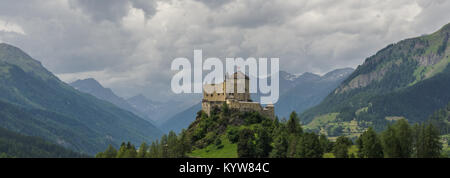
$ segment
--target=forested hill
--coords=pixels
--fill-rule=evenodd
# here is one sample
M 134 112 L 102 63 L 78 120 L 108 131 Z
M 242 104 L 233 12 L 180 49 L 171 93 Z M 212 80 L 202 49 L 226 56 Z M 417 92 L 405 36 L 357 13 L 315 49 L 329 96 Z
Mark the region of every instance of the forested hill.
M 48 142 L 40 138 L 36 137 L 22 135 L 5 129 L 0 127 L 0 157 L 3 158 L 72 158 L 87 157 L 87 155 L 83 155 L 66 149 L 63 147 Z
M 419 158 L 427 158 L 448 157 L 449 149 L 446 143 L 441 142 L 439 131 L 445 129 L 431 124 L 410 124 L 404 119 L 400 119 L 381 132 L 377 133 L 371 128 L 363 132 L 362 135 L 352 140 L 342 135 L 330 141 L 324 134 L 319 135 L 314 132 L 305 131 L 299 122 L 299 118 L 295 112 L 291 113 L 289 120 L 274 120 L 267 118 L 255 112 L 245 112 L 229 109 L 226 104 L 214 110 L 209 117 L 203 110 L 198 112 L 195 121 L 178 135 L 174 132 L 165 135 L 158 141 L 154 141 L 149 145 L 142 143 L 137 151 L 135 145 L 128 143 L 123 143 L 118 150 L 110 145 L 104 152 L 97 153 L 96 158 L 176 158 L 182 157 L 205 158 L 264 158 L 268 157 L 275 158 L 330 158 L 334 157 L 343 158 L 408 158 L 412 157 Z M 438 114 L 445 116 L 449 114 Z
M 404 118 L 412 122 L 424 121 L 436 110 L 446 105 L 450 100 L 450 67 L 447 63 L 450 63 L 450 50 L 449 45 L 450 23 L 435 33 L 405 40 L 389 45 L 372 56 L 368 58 L 336 89 L 317 106 L 305 111 L 301 116 L 302 121 L 309 124 L 311 129 L 320 130 L 326 133 L 359 132 L 353 126 L 365 127 L 374 126 L 378 129 L 382 129 L 389 122 Z M 347 121 L 347 125 L 340 124 Z

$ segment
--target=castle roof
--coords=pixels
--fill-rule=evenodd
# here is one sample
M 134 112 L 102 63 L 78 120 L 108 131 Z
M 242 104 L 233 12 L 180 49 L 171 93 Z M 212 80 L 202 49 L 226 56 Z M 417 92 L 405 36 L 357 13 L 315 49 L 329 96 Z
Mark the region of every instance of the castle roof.
M 244 79 L 249 79 L 249 77 L 242 72 L 241 71 L 237 71 L 239 72 L 234 72 L 236 73 L 232 74 L 230 78 L 239 79 L 241 79 L 246 78 Z

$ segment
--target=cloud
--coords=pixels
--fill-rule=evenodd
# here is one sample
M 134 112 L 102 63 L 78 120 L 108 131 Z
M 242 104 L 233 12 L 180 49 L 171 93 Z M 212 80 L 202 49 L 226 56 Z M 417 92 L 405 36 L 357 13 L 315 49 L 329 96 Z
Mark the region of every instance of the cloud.
M 156 1 L 150 0 L 128 0 L 130 1 L 122 0 L 69 0 L 70 7 L 76 9 L 80 9 L 84 13 L 88 15 L 97 21 L 107 20 L 110 21 L 115 21 L 119 20 L 127 14 L 129 10 L 133 7 L 142 9 L 147 16 L 152 16 L 155 12 Z
M 279 57 L 281 69 L 293 73 L 311 72 L 324 73 L 336 68 L 347 67 L 355 67 L 377 51 L 389 44 L 404 39 L 435 31 L 450 21 L 450 2 L 443 0 L 401 0 L 393 1 L 375 0 L 365 1 L 343 0 L 339 1 L 325 0 L 274 0 L 270 1 L 256 0 L 239 1 L 235 0 L 218 1 L 214 0 L 95 0 L 68 0 L 58 1 L 2 0 L 0 4 L 0 31 L 0 40 L 18 46 L 43 63 L 43 65 L 66 81 L 82 78 L 93 77 L 119 94 L 126 97 L 141 93 L 156 99 L 174 98 L 170 91 L 170 79 L 174 72 L 169 70 L 171 61 L 179 56 L 193 59 L 193 49 L 203 49 L 204 58 L 211 57 L 257 57 Z
M 195 0 L 202 3 L 208 7 L 211 8 L 218 8 L 223 7 L 221 6 L 231 3 L 229 2 L 233 2 L 236 0 Z
M 5 33 L 7 32 L 14 33 L 22 35 L 25 35 L 25 33 L 21 26 L 18 25 L 13 23 L 10 23 L 6 21 L 4 21 L 0 19 L 0 30 L 1 32 L 5 32 Z
M 128 1 L 118 0 L 71 0 L 70 3 L 72 8 L 77 8 L 81 9 L 84 13 L 88 14 L 96 20 L 107 20 L 114 21 L 121 18 L 122 17 L 127 14 L 129 3 Z

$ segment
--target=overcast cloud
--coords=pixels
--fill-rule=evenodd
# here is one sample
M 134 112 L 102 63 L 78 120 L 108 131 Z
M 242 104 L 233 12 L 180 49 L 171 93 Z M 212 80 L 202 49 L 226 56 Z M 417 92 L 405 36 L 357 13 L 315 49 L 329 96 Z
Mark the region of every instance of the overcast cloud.
M 442 0 L 336 0 L 194 0 L 51 0 L 1 0 L 0 5 L 0 41 L 20 47 L 65 81 L 69 82 L 81 78 L 93 77 L 122 96 L 127 97 L 141 93 L 154 99 L 170 96 L 170 80 L 174 72 L 169 70 L 172 59 L 179 57 L 193 58 L 193 49 L 203 49 L 204 57 L 279 57 L 281 69 L 293 73 L 311 72 L 316 73 L 324 73 L 336 68 L 355 67 L 360 64 L 368 57 L 387 45 L 403 39 L 433 32 L 450 22 L 450 1 Z

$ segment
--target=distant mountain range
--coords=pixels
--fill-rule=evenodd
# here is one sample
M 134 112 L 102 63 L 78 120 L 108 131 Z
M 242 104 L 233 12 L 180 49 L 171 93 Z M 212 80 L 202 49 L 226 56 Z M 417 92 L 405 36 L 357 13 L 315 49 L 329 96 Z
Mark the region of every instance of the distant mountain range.
M 301 113 L 307 109 L 318 104 L 328 95 L 344 80 L 355 70 L 347 67 L 342 69 L 337 69 L 327 73 L 322 76 L 311 73 L 305 73 L 301 75 L 294 76 L 294 75 L 284 72 L 281 73 L 280 89 L 281 91 L 280 97 L 278 101 L 275 105 L 275 111 L 276 115 L 280 118 L 289 118 L 289 116 L 292 111 L 296 111 L 297 113 Z
M 37 136 L 79 152 L 93 154 L 105 149 L 109 143 L 110 144 L 117 146 L 123 141 L 130 141 L 136 144 L 144 141 L 148 142 L 161 136 L 162 132 L 152 124 L 130 112 L 120 108 L 109 102 L 95 98 L 91 95 L 80 92 L 69 85 L 61 81 L 38 62 L 18 48 L 1 42 L 0 49 L 0 126 L 11 131 L 31 136 Z
M 146 114 L 142 112 L 135 107 L 135 105 L 130 105 L 128 101 L 118 96 L 109 88 L 104 88 L 99 82 L 92 78 L 87 78 L 89 79 L 78 80 L 69 84 L 79 91 L 90 94 L 98 98 L 99 99 L 107 101 L 123 109 L 131 112 L 142 118 L 143 118 L 152 123 L 155 124 L 152 118 L 152 114 Z M 146 100 L 146 104 L 151 103 L 153 102 L 149 100 Z
M 301 115 L 301 119 L 309 128 L 326 133 L 334 132 L 351 134 L 357 132 L 354 127 L 366 128 L 370 126 L 380 129 L 386 126 L 386 124 L 404 117 L 411 122 L 419 122 L 424 121 L 436 110 L 445 106 L 450 100 L 450 57 L 449 39 L 450 29 L 450 23 L 436 32 L 431 34 L 404 40 L 386 47 L 367 59 L 327 97 L 318 105 L 308 110 Z
M 149 99 L 143 95 L 140 94 L 130 98 L 126 100 L 132 107 L 144 114 L 147 115 L 151 116 L 151 117 L 158 126 L 160 126 L 175 115 L 181 111 L 182 111 L 192 106 L 191 102 L 186 102 L 174 101 L 170 100 L 163 102 L 159 102 Z
M 98 81 L 92 78 L 83 79 L 70 83 L 74 88 L 82 92 L 90 94 L 98 98 L 99 99 L 107 101 L 123 109 L 131 112 L 141 117 L 154 124 L 159 126 L 170 118 L 171 118 L 179 112 L 191 106 L 187 106 L 183 103 L 171 101 L 161 102 L 154 101 L 149 99 L 145 96 L 141 94 L 132 97 L 127 99 L 124 99 L 116 95 L 110 88 L 106 88 L 101 85 Z
M 186 129 L 195 119 L 197 111 L 198 113 L 202 108 L 201 103 L 199 103 L 185 110 L 178 113 L 169 119 L 160 126 L 160 127 L 163 131 L 167 133 L 170 131 L 180 132 L 182 129 Z

